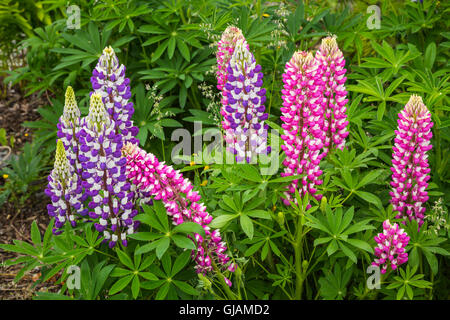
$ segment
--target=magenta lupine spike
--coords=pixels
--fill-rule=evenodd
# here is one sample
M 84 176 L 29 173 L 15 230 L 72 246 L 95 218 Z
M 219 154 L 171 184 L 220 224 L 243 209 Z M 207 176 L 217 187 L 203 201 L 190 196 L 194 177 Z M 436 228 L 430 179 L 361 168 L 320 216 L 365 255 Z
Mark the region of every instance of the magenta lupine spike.
M 48 212 L 50 216 L 55 217 L 55 228 L 52 230 L 54 234 L 59 234 L 63 231 L 58 230 L 65 224 L 66 221 L 70 221 L 72 226 L 76 226 L 76 213 L 81 213 L 85 210 L 81 201 L 82 191 L 80 180 L 73 167 L 71 166 L 67 157 L 65 148 L 62 141 L 58 139 L 57 143 L 54 168 L 48 177 L 48 185 L 45 191 L 46 195 L 50 197 L 52 203 L 47 206 Z
M 393 211 L 397 212 L 396 218 L 408 218 L 409 221 L 416 220 L 421 227 L 426 209 L 424 205 L 428 198 L 427 191 L 430 168 L 429 169 L 427 151 L 431 149 L 430 139 L 432 138 L 432 127 L 431 114 L 423 102 L 421 97 L 416 95 L 412 95 L 405 107 L 398 115 L 398 127 L 396 131 L 396 137 L 394 141 L 391 172 L 392 170 L 392 180 L 391 185 L 393 189 L 390 193 L 393 206 Z
M 188 179 L 184 179 L 181 173 L 173 169 L 172 167 L 160 162 L 153 154 L 145 152 L 136 145 L 128 143 L 121 149 L 127 160 L 126 171 L 128 180 L 140 190 L 146 192 L 155 200 L 161 200 L 167 210 L 167 214 L 172 217 L 173 224 L 178 225 L 184 222 L 193 222 L 202 226 L 205 231 L 206 236 L 204 239 L 200 234 L 195 234 L 195 239 L 198 245 L 196 251 L 193 251 L 192 255 L 196 262 L 196 271 L 202 274 L 213 271 L 213 263 L 223 270 L 227 269 L 233 272 L 235 268 L 234 264 L 230 263 L 230 259 L 226 253 L 227 248 L 226 243 L 222 241 L 219 230 L 210 230 L 209 224 L 212 220 L 212 216 L 209 215 L 204 204 L 199 202 L 202 198 L 197 192 L 193 190 L 193 186 Z
M 234 52 L 234 50 L 238 40 L 245 40 L 241 30 L 234 26 L 228 26 L 222 35 L 221 39 L 218 43 L 218 48 L 216 53 L 217 65 L 218 69 L 216 73 L 217 81 L 217 88 L 222 92 L 222 98 L 221 102 L 223 107 L 222 107 L 220 112 L 223 117 L 222 126 L 225 131 L 230 127 L 228 119 L 227 120 L 228 113 L 225 108 L 228 102 L 228 92 L 225 86 L 227 82 L 227 74 L 228 76 L 227 68 L 230 60 Z
M 226 117 L 230 127 L 226 130 L 225 139 L 227 143 L 228 150 L 234 155 L 237 162 L 247 161 L 248 163 L 253 162 L 258 154 L 267 154 L 271 151 L 267 144 L 267 137 L 268 125 L 263 122 L 268 119 L 268 115 L 265 111 L 266 89 L 262 88 L 263 82 L 263 74 L 261 71 L 261 66 L 257 65 L 254 56 L 249 51 L 245 40 L 240 39 L 237 43 L 233 54 L 227 68 L 227 82 L 225 85 L 228 97 L 225 109 L 228 114 Z
M 323 183 L 319 178 L 322 173 L 319 166 L 320 161 L 324 154 L 319 153 L 323 146 L 322 116 L 323 112 L 321 97 L 323 88 L 318 64 L 311 53 L 297 51 L 285 67 L 285 72 L 283 76 L 284 87 L 282 91 L 283 107 L 280 109 L 282 113 L 281 119 L 283 123 L 284 134 L 280 136 L 284 141 L 282 148 L 287 155 L 283 163 L 285 168 L 281 176 L 289 176 L 307 173 L 301 180 L 299 188 L 299 180 L 293 180 L 285 194 L 284 204 L 289 205 L 289 201 L 294 201 L 295 189 L 302 196 L 308 193 L 320 201 L 321 195 L 316 195 L 316 186 Z
M 96 221 L 94 225 L 98 232 L 103 232 L 104 242 L 109 242 L 109 247 L 114 247 L 119 239 L 125 247 L 127 243 L 126 235 L 134 232 L 138 226 L 139 222 L 132 219 L 138 212 L 133 206 L 135 194 L 130 188 L 130 184 L 126 178 L 126 158 L 122 156 L 123 137 L 120 133 L 116 133 L 114 121 L 109 116 L 104 107 L 100 94 L 92 93 L 90 101 L 89 115 L 81 120 L 82 129 L 80 131 L 80 154 L 79 158 L 83 169 L 82 175 L 85 192 L 90 197 L 89 208 L 89 217 Z
M 346 112 L 347 108 L 345 106 L 349 100 L 346 98 L 347 92 L 345 88 L 346 77 L 345 60 L 342 52 L 338 47 L 335 36 L 323 38 L 320 47 L 315 57 L 318 62 L 321 69 L 324 86 L 323 96 L 324 102 L 324 122 L 323 126 L 324 136 L 324 150 L 325 154 L 335 148 L 342 150 L 345 145 L 345 140 L 349 133 L 347 129 L 348 122 Z
M 377 247 L 375 247 L 375 256 L 377 257 L 372 264 L 375 266 L 382 266 L 381 273 L 385 274 L 389 265 L 393 271 L 400 265 L 407 262 L 408 258 L 408 253 L 404 251 L 410 239 L 410 238 L 403 229 L 400 229 L 398 224 L 391 225 L 389 220 L 383 221 L 383 233 L 380 233 L 376 236 L 374 238 L 377 243 Z
M 102 97 L 103 102 L 109 115 L 114 122 L 116 127 L 116 133 L 120 132 L 123 136 L 123 141 L 128 142 L 137 143 L 138 141 L 135 137 L 138 132 L 138 128 L 133 125 L 132 116 L 134 112 L 133 104 L 130 100 L 131 96 L 130 84 L 130 79 L 125 77 L 125 65 L 119 65 L 119 61 L 111 46 L 105 48 L 95 68 L 92 73 L 91 82 L 95 93 L 99 93 Z

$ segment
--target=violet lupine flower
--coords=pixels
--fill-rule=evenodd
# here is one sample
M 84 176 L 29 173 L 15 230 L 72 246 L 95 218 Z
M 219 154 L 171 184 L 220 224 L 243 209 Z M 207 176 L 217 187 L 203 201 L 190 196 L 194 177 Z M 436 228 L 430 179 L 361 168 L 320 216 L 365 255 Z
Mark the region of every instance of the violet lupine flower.
M 58 139 L 57 143 L 54 168 L 48 177 L 48 185 L 45 191 L 46 195 L 50 197 L 52 203 L 47 206 L 48 212 L 50 216 L 55 217 L 55 228 L 52 230 L 54 234 L 60 234 L 62 231 L 58 229 L 62 228 L 66 221 L 70 221 L 73 228 L 76 224 L 75 217 L 76 212 L 82 214 L 85 210 L 80 199 L 82 195 L 82 189 L 80 181 L 73 167 L 71 166 L 67 157 L 65 148 L 62 141 Z
M 400 265 L 408 261 L 408 253 L 405 252 L 405 248 L 408 243 L 410 238 L 403 229 L 400 229 L 398 224 L 391 225 L 389 220 L 383 221 L 383 233 L 380 233 L 376 236 L 374 238 L 378 245 L 375 248 L 375 256 L 377 257 L 372 264 L 375 266 L 382 266 L 381 273 L 385 274 L 389 265 L 393 271 Z
M 323 195 L 316 195 L 316 185 L 323 184 L 319 177 L 322 173 L 319 164 L 324 154 L 319 153 L 323 146 L 322 116 L 323 112 L 321 97 L 323 88 L 320 76 L 319 65 L 310 52 L 297 51 L 286 65 L 283 77 L 284 87 L 282 91 L 283 106 L 281 108 L 284 134 L 280 136 L 284 141 L 282 148 L 287 155 L 283 163 L 285 168 L 281 176 L 291 176 L 306 173 L 306 176 L 302 177 L 299 189 L 299 180 L 293 180 L 285 194 L 284 204 L 289 205 L 289 201 L 295 201 L 294 195 L 297 188 L 301 197 L 307 193 L 320 200 Z
M 109 46 L 104 49 L 92 74 L 91 80 L 92 86 L 95 92 L 100 94 L 107 111 L 111 118 L 114 122 L 116 127 L 116 133 L 120 132 L 123 136 L 123 141 L 128 142 L 137 143 L 138 141 L 135 137 L 138 133 L 138 128 L 133 125 L 132 116 L 134 112 L 133 103 L 129 101 L 131 97 L 130 83 L 130 79 L 125 77 L 125 65 L 119 65 L 119 61 L 112 47 Z
M 197 248 L 192 255 L 196 262 L 196 272 L 204 274 L 213 270 L 213 263 L 223 270 L 227 269 L 232 272 L 236 269 L 233 263 L 229 264 L 230 260 L 226 253 L 227 248 L 226 243 L 222 241 L 219 230 L 210 230 L 209 224 L 212 220 L 212 216 L 209 215 L 204 204 L 198 202 L 202 199 L 198 192 L 193 190 L 193 186 L 188 179 L 184 179 L 180 172 L 161 162 L 151 153 L 147 153 L 136 145 L 127 143 L 122 150 L 127 160 L 126 170 L 128 180 L 139 190 L 146 192 L 153 197 L 154 200 L 161 200 L 166 208 L 168 214 L 172 219 L 174 225 L 178 225 L 184 222 L 193 222 L 202 226 L 205 231 L 206 239 L 199 234 L 195 234 L 195 240 L 197 244 Z
M 349 100 L 346 98 L 347 92 L 345 88 L 346 77 L 345 61 L 342 51 L 338 47 L 335 36 L 324 38 L 318 51 L 315 57 L 318 62 L 321 69 L 324 85 L 323 98 L 325 103 L 324 108 L 324 122 L 323 126 L 324 136 L 324 150 L 325 154 L 335 148 L 342 150 L 345 144 L 345 140 L 349 133 L 347 129 L 348 122 L 346 112 L 347 108 L 345 106 Z
M 138 225 L 132 218 L 137 214 L 137 210 L 133 208 L 133 200 L 135 195 L 126 179 L 126 158 L 122 156 L 121 150 L 123 146 L 123 136 L 115 131 L 115 124 L 106 111 L 100 94 L 92 93 L 90 100 L 90 107 L 88 116 L 82 119 L 80 134 L 81 152 L 79 156 L 83 169 L 82 175 L 85 192 L 91 198 L 89 204 L 89 217 L 98 221 L 94 224 L 97 230 L 103 233 L 104 240 L 112 249 L 120 239 L 125 247 L 127 244 L 126 235 L 134 232 Z
M 393 211 L 397 212 L 396 218 L 408 218 L 411 222 L 414 218 L 419 224 L 419 228 L 423 223 L 424 216 L 426 209 L 423 204 L 428 200 L 427 190 L 430 170 L 426 152 L 432 148 L 430 141 L 432 137 L 431 129 L 433 125 L 430 112 L 424 104 L 421 97 L 413 94 L 405 107 L 398 115 L 398 128 L 395 132 L 397 137 L 394 140 L 393 155 L 391 171 L 392 171 L 392 180 L 391 185 L 394 189 L 390 193 L 393 206 Z
M 78 138 L 80 127 L 80 116 L 81 114 L 76 101 L 74 92 L 71 86 L 68 86 L 66 90 L 65 97 L 65 101 L 64 110 L 62 116 L 61 116 L 57 125 L 58 130 L 57 135 L 62 141 L 67 152 L 67 155 L 71 165 L 75 168 L 78 174 L 81 175 L 81 164 L 78 159 L 79 151 L 79 143 Z M 85 197 L 82 201 L 86 200 Z
M 225 139 L 228 145 L 228 150 L 235 155 L 236 162 L 241 162 L 245 160 L 249 163 L 255 158 L 257 154 L 266 154 L 271 152 L 270 147 L 267 146 L 267 135 L 268 125 L 264 124 L 264 120 L 268 119 L 268 115 L 265 111 L 266 89 L 262 88 L 263 82 L 263 73 L 261 72 L 261 66 L 256 64 L 254 56 L 249 52 L 245 40 L 240 39 L 237 43 L 232 57 L 227 68 L 227 82 L 224 87 L 228 92 L 228 99 L 225 109 L 228 114 L 226 117 L 229 122 L 230 128 L 227 129 Z
M 222 126 L 225 131 L 230 127 L 227 117 L 229 114 L 225 108 L 228 102 L 228 92 L 225 86 L 227 82 L 227 75 L 228 77 L 227 68 L 230 60 L 234 52 L 235 47 L 238 40 L 245 40 L 241 30 L 234 26 L 228 26 L 222 35 L 221 39 L 218 43 L 218 49 L 216 53 L 217 65 L 218 69 L 216 73 L 218 83 L 217 88 L 222 92 L 222 98 L 221 102 L 223 107 L 222 107 L 220 112 L 223 117 Z

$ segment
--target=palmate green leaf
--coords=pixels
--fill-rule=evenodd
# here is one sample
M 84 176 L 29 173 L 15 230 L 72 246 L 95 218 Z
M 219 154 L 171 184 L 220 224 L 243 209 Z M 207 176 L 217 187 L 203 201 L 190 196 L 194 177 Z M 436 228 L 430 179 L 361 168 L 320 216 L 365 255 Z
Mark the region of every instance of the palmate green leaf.
M 178 287 L 181 290 L 186 293 L 194 296 L 199 294 L 199 292 L 191 286 L 188 283 L 176 280 L 173 280 L 174 285 Z
M 173 277 L 177 274 L 187 265 L 190 260 L 190 255 L 192 254 L 188 251 L 185 251 L 177 257 L 169 274 L 172 278 Z
M 139 277 L 136 275 L 135 275 L 132 282 L 131 289 L 133 298 L 136 299 L 138 297 L 140 290 L 140 284 Z
M 159 258 L 157 259 L 161 259 L 161 258 L 167 250 L 170 244 L 170 239 L 167 237 L 165 237 L 157 241 L 159 242 L 156 248 L 156 256 Z
M 373 252 L 373 248 L 366 242 L 362 240 L 349 238 L 346 242 L 350 244 L 351 245 L 371 253 Z
M 196 247 L 193 241 L 185 236 L 184 235 L 180 235 L 174 234 L 176 235 L 172 235 L 171 238 L 177 246 L 184 249 L 188 249 L 195 250 Z
M 32 222 L 31 231 L 31 236 L 32 242 L 36 245 L 40 245 L 41 243 L 41 236 L 39 230 L 39 229 L 35 220 Z
M 109 295 L 113 295 L 124 289 L 131 281 L 135 275 L 134 274 L 130 274 L 120 279 L 116 282 L 114 284 L 109 291 Z
M 210 224 L 210 227 L 213 228 L 221 228 L 230 221 L 236 218 L 239 215 L 234 215 L 224 214 L 226 215 L 222 215 L 215 218 L 213 220 Z
M 205 236 L 205 232 L 204 228 L 200 225 L 196 223 L 192 222 L 185 222 L 183 223 L 178 225 L 174 228 L 172 230 L 173 233 L 179 232 L 184 233 L 197 233 L 203 236 Z
M 338 241 L 339 245 L 340 248 L 345 255 L 349 257 L 352 262 L 356 264 L 357 263 L 357 259 L 355 254 L 354 254 L 352 250 L 351 250 L 345 245 L 340 241 Z
M 251 239 L 253 238 L 254 230 L 253 222 L 252 221 L 246 214 L 242 214 L 240 217 L 240 223 L 243 230 L 246 235 Z
M 375 205 L 379 208 L 383 207 L 382 206 L 381 200 L 375 195 L 371 193 L 363 191 L 356 191 L 355 194 L 364 200 Z

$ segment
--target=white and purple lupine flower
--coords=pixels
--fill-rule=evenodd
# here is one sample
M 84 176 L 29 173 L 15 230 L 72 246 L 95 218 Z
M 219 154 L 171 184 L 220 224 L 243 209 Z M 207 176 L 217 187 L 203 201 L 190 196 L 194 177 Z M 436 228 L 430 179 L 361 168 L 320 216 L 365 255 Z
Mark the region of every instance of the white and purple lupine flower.
M 117 134 L 120 129 L 124 142 L 139 143 L 135 137 L 138 133 L 138 128 L 133 125 L 132 116 L 134 112 L 133 104 L 130 100 L 131 96 L 130 84 L 130 79 L 125 77 L 125 67 L 123 64 L 119 65 L 119 61 L 113 49 L 109 46 L 104 49 L 92 74 L 91 80 L 92 86 L 95 92 L 101 95 L 104 104 L 108 113 L 115 124 Z
M 126 177 L 126 158 L 122 156 L 121 150 L 123 146 L 123 136 L 116 132 L 115 124 L 106 111 L 100 94 L 92 93 L 90 100 L 90 107 L 88 116 L 82 119 L 81 123 L 82 127 L 79 138 L 80 142 L 80 153 L 79 157 L 83 170 L 82 174 L 84 191 L 91 198 L 89 204 L 89 217 L 98 221 L 95 225 L 97 231 L 103 232 L 104 240 L 109 242 L 109 246 L 113 247 L 120 240 L 125 247 L 127 244 L 126 235 L 134 232 L 139 222 L 132 219 L 137 213 L 133 205 L 135 194 L 131 189 Z
M 254 56 L 249 52 L 247 44 L 245 40 L 239 39 L 236 46 L 227 68 L 227 81 L 224 87 L 228 93 L 227 105 L 225 107 L 229 127 L 226 131 L 225 139 L 227 143 L 228 149 L 234 155 L 237 162 L 247 161 L 249 163 L 253 160 L 255 160 L 257 155 L 270 153 L 270 147 L 267 146 L 267 137 L 268 125 L 263 122 L 269 117 L 265 112 L 266 89 L 262 88 L 263 82 L 263 74 L 261 71 L 261 66 L 256 64 Z
M 385 274 L 389 266 L 394 270 L 400 265 L 407 262 L 408 258 L 408 254 L 405 250 L 405 248 L 408 244 L 410 238 L 404 230 L 399 228 L 398 224 L 391 225 L 389 220 L 383 221 L 383 233 L 379 233 L 374 239 L 377 243 L 377 247 L 374 248 L 376 258 L 372 264 L 375 266 L 382 266 L 381 273 Z
M 230 114 L 226 110 L 227 103 L 228 99 L 228 92 L 225 86 L 227 82 L 228 73 L 227 70 L 230 60 L 233 54 L 238 40 L 241 39 L 245 40 L 241 30 L 234 26 L 229 26 L 223 33 L 219 42 L 218 43 L 218 48 L 216 53 L 217 65 L 218 69 L 216 73 L 217 81 L 217 88 L 221 91 L 222 95 L 221 104 L 222 102 L 222 107 L 220 112 L 223 117 L 222 124 L 223 129 L 226 130 L 229 128 L 229 122 L 226 117 Z
M 65 97 L 65 101 L 64 110 L 62 116 L 61 116 L 57 125 L 58 130 L 57 133 L 58 138 L 62 141 L 67 152 L 66 152 L 71 165 L 75 168 L 77 173 L 81 176 L 81 165 L 78 159 L 79 152 L 79 144 L 78 137 L 80 129 L 80 118 L 81 114 L 76 101 L 74 92 L 71 86 L 68 86 L 66 90 Z
M 391 185 L 393 189 L 390 193 L 393 206 L 393 211 L 397 213 L 396 218 L 408 219 L 409 221 L 416 220 L 420 226 L 423 224 L 424 216 L 426 209 L 424 205 L 428 198 L 427 191 L 430 168 L 429 168 L 427 151 L 431 149 L 430 139 L 432 138 L 432 127 L 431 114 L 423 102 L 421 97 L 413 94 L 405 107 L 398 115 L 398 127 L 396 131 L 396 137 L 394 140 L 392 165 L 391 169 L 392 173 L 392 180 Z
M 57 143 L 54 168 L 48 177 L 48 185 L 45 191 L 46 195 L 51 198 L 51 203 L 47 207 L 49 215 L 55 218 L 55 226 L 52 230 L 54 234 L 59 234 L 63 231 L 59 230 L 62 228 L 66 221 L 70 221 L 72 226 L 76 226 L 76 213 L 85 215 L 87 211 L 83 206 L 81 199 L 82 193 L 82 188 L 80 180 L 74 169 L 71 165 L 67 157 L 65 148 L 62 141 L 58 139 Z

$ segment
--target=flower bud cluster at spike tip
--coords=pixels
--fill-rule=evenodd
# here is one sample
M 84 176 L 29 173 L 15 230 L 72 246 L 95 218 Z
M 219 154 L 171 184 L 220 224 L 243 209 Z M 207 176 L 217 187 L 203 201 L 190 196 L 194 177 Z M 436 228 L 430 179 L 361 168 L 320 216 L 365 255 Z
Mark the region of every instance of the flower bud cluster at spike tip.
M 130 79 L 125 77 L 125 65 L 119 65 L 119 61 L 114 51 L 111 47 L 106 47 L 103 52 L 92 74 L 91 80 L 92 86 L 95 92 L 100 94 L 105 105 L 107 112 L 115 124 L 116 133 L 120 131 L 123 136 L 124 142 L 128 142 L 137 143 L 138 141 L 135 137 L 138 132 L 138 128 L 133 125 L 132 116 L 134 112 L 133 103 L 128 100 L 131 98 Z
M 381 271 L 382 274 L 386 273 L 388 267 L 391 266 L 391 270 L 395 270 L 400 265 L 408 261 L 408 253 L 405 252 L 405 248 L 409 242 L 410 238 L 404 231 L 403 229 L 400 229 L 398 224 L 391 225 L 389 220 L 383 221 L 383 233 L 380 233 L 376 236 L 374 238 L 378 245 L 375 248 L 375 256 L 377 257 L 372 264 L 375 266 L 382 266 Z
M 432 148 L 430 141 L 432 134 L 431 130 L 433 123 L 431 120 L 431 115 L 420 96 L 412 95 L 405 107 L 398 115 L 398 125 L 394 141 L 391 172 L 392 170 L 392 178 L 391 185 L 393 189 L 390 193 L 393 206 L 393 211 L 397 212 L 396 218 L 408 218 L 409 221 L 416 220 L 421 227 L 426 209 L 423 204 L 428 200 L 427 190 L 430 170 L 428 162 L 427 151 Z
M 321 154 L 323 134 L 322 128 L 323 124 L 323 108 L 321 102 L 323 88 L 318 64 L 311 53 L 297 51 L 285 67 L 285 72 L 283 76 L 284 87 L 282 91 L 283 106 L 281 108 L 283 125 L 284 133 L 281 137 L 284 141 L 282 148 L 287 155 L 283 163 L 285 168 L 281 176 L 288 176 L 306 174 L 301 180 L 299 189 L 299 180 L 295 180 L 290 184 L 283 200 L 287 206 L 294 198 L 295 190 L 298 189 L 300 196 L 310 193 L 319 201 L 322 195 L 315 195 L 316 191 L 315 186 L 323 183 L 319 178 L 322 173 L 319 164 L 324 154 Z
M 81 182 L 73 171 L 73 167 L 71 166 L 67 157 L 65 148 L 62 141 L 58 139 L 54 164 L 54 168 L 48 177 L 48 185 L 45 191 L 46 195 L 51 198 L 51 203 L 47 207 L 50 216 L 55 217 L 55 228 L 52 230 L 55 235 L 61 233 L 60 229 L 68 219 L 73 227 L 76 225 L 74 213 L 84 213 L 85 210 L 81 201 L 82 191 Z
M 81 114 L 76 101 L 74 92 L 72 87 L 68 86 L 66 90 L 65 97 L 65 103 L 63 113 L 59 120 L 57 127 L 58 128 L 57 135 L 61 140 L 67 152 L 67 155 L 70 162 L 71 166 L 75 167 L 78 173 L 79 173 L 81 169 L 81 165 L 78 160 L 79 148 L 79 143 L 78 138 L 80 127 L 80 116 Z
M 247 43 L 241 39 L 237 43 L 233 54 L 227 68 L 227 82 L 225 86 L 228 95 L 227 104 L 225 108 L 228 114 L 226 117 L 229 123 L 230 128 L 227 129 L 225 139 L 227 143 L 228 150 L 234 154 L 237 162 L 247 161 L 249 164 L 259 154 L 267 154 L 271 151 L 267 144 L 267 137 L 268 125 L 263 122 L 268 118 L 268 114 L 264 113 L 265 109 L 264 104 L 266 100 L 266 89 L 262 88 L 263 82 L 263 73 L 261 72 L 261 66 L 256 64 L 254 57 L 248 49 Z
M 123 137 L 120 133 L 116 133 L 114 121 L 110 119 L 106 111 L 100 94 L 92 93 L 90 100 L 89 116 L 82 119 L 82 128 L 80 134 L 80 153 L 79 157 L 83 170 L 82 175 L 85 194 L 90 197 L 89 205 L 89 217 L 96 220 L 95 227 L 99 232 L 103 232 L 104 240 L 111 248 L 120 240 L 125 247 L 127 244 L 126 235 L 133 233 L 139 224 L 131 218 L 138 214 L 133 204 L 135 192 L 131 190 L 130 184 L 126 179 L 126 158 L 122 156 Z
M 147 153 L 136 145 L 128 143 L 124 146 L 122 150 L 127 160 L 126 170 L 128 180 L 135 185 L 137 189 L 147 193 L 155 200 L 161 200 L 166 208 L 168 215 L 172 217 L 173 224 L 178 225 L 184 222 L 193 222 L 202 226 L 205 232 L 206 237 L 204 238 L 199 234 L 195 234 L 195 241 L 197 244 L 197 249 L 193 251 L 192 255 L 196 262 L 196 271 L 203 274 L 213 271 L 213 263 L 224 271 L 228 270 L 232 272 L 235 270 L 235 265 L 230 260 L 226 253 L 227 248 L 226 243 L 222 241 L 219 230 L 210 230 L 209 224 L 212 220 L 212 216 L 209 215 L 204 204 L 199 202 L 201 199 L 199 193 L 193 190 L 193 186 L 188 179 L 184 179 L 181 173 L 173 169 L 172 167 L 160 162 L 153 154 Z
M 230 60 L 234 52 L 235 47 L 238 40 L 245 40 L 241 30 L 234 26 L 228 26 L 222 35 L 221 39 L 218 43 L 218 48 L 216 53 L 217 65 L 218 69 L 216 73 L 217 79 L 217 87 L 222 93 L 222 104 L 221 113 L 223 117 L 222 125 L 224 130 L 229 129 L 229 122 L 227 118 L 228 113 L 225 108 L 227 104 L 228 97 L 227 96 L 228 92 L 225 86 L 227 82 L 227 68 Z
M 349 133 L 347 129 L 348 124 L 346 112 L 347 108 L 345 106 L 349 100 L 346 98 L 347 92 L 345 88 L 346 77 L 345 61 L 343 54 L 338 47 L 335 36 L 323 38 L 320 47 L 315 57 L 319 64 L 322 74 L 322 80 L 324 83 L 324 90 L 323 94 L 324 104 L 324 123 L 323 127 L 324 133 L 324 151 L 326 155 L 330 149 L 336 148 L 342 150 L 345 144 L 345 140 Z

